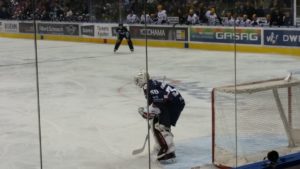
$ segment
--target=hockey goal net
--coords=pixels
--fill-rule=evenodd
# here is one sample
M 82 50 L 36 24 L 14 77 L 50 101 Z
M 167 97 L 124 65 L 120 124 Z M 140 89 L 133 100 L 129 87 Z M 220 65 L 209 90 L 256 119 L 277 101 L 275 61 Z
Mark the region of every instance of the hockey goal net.
M 228 86 L 217 87 L 212 90 L 212 159 L 213 163 L 220 168 L 232 167 L 236 167 L 255 162 L 262 161 L 269 151 L 274 150 L 278 151 L 280 155 L 284 155 L 299 151 L 300 137 L 300 80 L 292 79 L 288 81 L 282 78 L 260 81 Z

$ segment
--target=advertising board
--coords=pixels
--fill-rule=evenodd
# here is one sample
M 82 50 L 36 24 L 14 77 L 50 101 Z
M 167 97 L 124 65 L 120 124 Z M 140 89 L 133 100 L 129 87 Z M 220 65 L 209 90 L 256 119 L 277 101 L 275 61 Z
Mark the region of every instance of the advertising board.
M 241 44 L 261 44 L 262 37 L 261 36 L 261 29 L 240 28 L 235 29 L 236 31 L 235 33 L 233 28 L 224 28 L 218 27 L 214 28 L 210 27 L 191 27 L 190 32 L 190 40 L 196 42 L 205 42 L 226 43 L 233 43 L 235 42 Z

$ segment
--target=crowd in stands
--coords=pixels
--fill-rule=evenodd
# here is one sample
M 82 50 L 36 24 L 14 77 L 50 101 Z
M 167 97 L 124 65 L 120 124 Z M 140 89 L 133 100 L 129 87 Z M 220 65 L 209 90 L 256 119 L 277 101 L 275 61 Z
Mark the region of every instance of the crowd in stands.
M 77 0 L 73 0 L 72 2 L 67 3 L 63 3 L 57 0 L 44 0 L 36 1 L 35 10 L 33 8 L 32 0 L 0 0 L 0 19 L 26 20 L 32 20 L 34 16 L 33 13 L 35 13 L 36 20 L 55 21 L 89 21 L 89 17 L 88 4 L 84 3 L 84 1 Z
M 161 21 L 162 10 L 164 14 L 164 18 L 169 18 L 165 16 L 177 16 L 179 24 L 196 25 L 198 24 L 203 25 L 218 25 L 233 26 L 233 25 L 246 27 L 253 26 L 293 26 L 292 5 L 290 1 L 278 0 L 270 0 L 268 4 L 261 0 L 246 0 L 228 1 L 222 0 L 216 1 L 194 0 L 187 0 L 183 1 L 177 0 L 166 0 L 158 3 L 156 12 L 150 9 L 146 16 L 148 24 L 166 24 L 171 23 L 167 20 Z M 144 23 L 145 17 L 143 13 L 136 9 L 136 1 L 135 1 L 130 9 L 133 11 L 128 11 L 127 19 L 127 23 Z M 138 13 L 142 13 L 140 19 Z
M 126 22 L 129 24 L 137 23 L 160 24 L 173 24 L 169 17 L 176 18 L 179 24 L 196 25 L 226 25 L 230 26 L 234 25 L 241 26 L 289 26 L 293 25 L 292 10 L 292 6 L 291 1 L 279 0 L 238 0 L 234 1 L 228 0 L 147 0 L 146 13 L 144 10 L 144 0 L 113 0 L 103 0 L 99 1 L 95 0 L 64 0 L 43 0 L 37 1 L 35 10 L 33 11 L 32 0 L 0 0 L 0 19 L 32 20 L 34 12 L 37 20 L 56 21 L 72 21 L 87 22 L 91 21 L 104 22 Z

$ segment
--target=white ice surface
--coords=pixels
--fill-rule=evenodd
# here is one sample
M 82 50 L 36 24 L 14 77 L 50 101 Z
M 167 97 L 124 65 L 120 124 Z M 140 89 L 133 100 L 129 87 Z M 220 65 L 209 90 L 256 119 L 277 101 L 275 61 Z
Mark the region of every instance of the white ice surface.
M 137 114 L 137 107 L 146 105 L 143 93 L 133 85 L 133 77 L 140 69 L 145 68 L 145 47 L 136 47 L 134 53 L 130 53 L 127 46 L 121 46 L 118 53 L 114 54 L 112 45 L 47 41 L 38 41 L 40 95 L 43 156 L 43 165 L 45 169 L 148 169 L 147 151 L 137 156 L 131 156 L 132 150 L 142 146 L 146 133 L 146 122 Z M 186 101 L 186 107 L 182 113 L 176 127 L 172 129 L 175 137 L 177 163 L 170 165 L 161 165 L 152 160 L 151 165 L 152 169 L 186 169 L 197 166 L 211 163 L 211 126 L 210 91 L 212 87 L 233 83 L 234 77 L 234 52 L 216 52 L 185 49 L 149 48 L 149 71 L 151 75 L 158 78 L 166 76 L 167 80 L 178 87 Z M 34 59 L 33 40 L 4 39 L 0 38 L 0 169 L 39 169 L 39 163 L 38 124 Z M 274 55 L 245 54 L 237 53 L 237 80 L 241 82 L 285 76 L 289 70 L 299 69 L 300 64 L 299 58 L 286 56 Z

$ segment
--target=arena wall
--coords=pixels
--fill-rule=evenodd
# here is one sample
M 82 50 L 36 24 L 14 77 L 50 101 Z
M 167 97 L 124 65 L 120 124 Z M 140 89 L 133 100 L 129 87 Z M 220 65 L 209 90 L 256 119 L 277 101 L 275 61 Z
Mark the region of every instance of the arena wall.
M 269 53 L 300 56 L 300 30 L 297 28 L 280 28 L 258 27 L 223 27 L 217 26 L 213 27 L 205 26 L 158 25 L 150 25 L 146 28 L 142 25 L 125 25 L 129 28 L 134 44 L 140 46 L 144 46 L 146 33 L 148 38 L 148 45 L 154 47 L 184 48 L 219 51 L 234 51 L 235 48 L 238 52 L 261 53 Z M 119 26 L 116 24 L 82 23 L 56 22 L 40 22 L 38 21 L 36 25 L 37 37 L 38 40 L 52 40 L 78 42 L 113 44 L 115 43 L 116 35 L 115 29 Z M 33 35 L 34 31 L 33 22 L 15 21 L 0 20 L 0 37 L 9 38 L 13 38 L 34 39 Z M 126 44 L 125 40 L 122 44 Z

